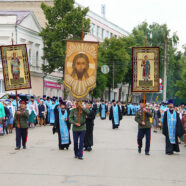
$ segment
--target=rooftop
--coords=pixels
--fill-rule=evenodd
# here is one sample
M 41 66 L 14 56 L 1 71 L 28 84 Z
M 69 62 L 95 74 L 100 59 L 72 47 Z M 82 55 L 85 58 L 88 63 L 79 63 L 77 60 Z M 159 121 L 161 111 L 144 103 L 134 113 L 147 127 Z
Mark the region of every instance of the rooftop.
M 0 11 L 0 16 L 16 16 L 17 18 L 17 19 L 16 23 L 19 24 L 31 13 L 33 12 L 29 11 Z

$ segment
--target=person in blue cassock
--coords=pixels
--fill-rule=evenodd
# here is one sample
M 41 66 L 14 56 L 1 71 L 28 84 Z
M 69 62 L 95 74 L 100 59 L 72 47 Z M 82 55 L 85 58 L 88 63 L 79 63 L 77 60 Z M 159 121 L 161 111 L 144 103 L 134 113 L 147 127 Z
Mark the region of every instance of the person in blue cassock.
M 58 142 L 59 150 L 64 150 L 66 147 L 67 151 L 71 143 L 70 136 L 70 128 L 71 126 L 69 122 L 69 113 L 65 107 L 66 107 L 66 103 L 61 100 L 59 104 L 55 106 L 55 123 L 53 129 L 53 133 L 57 132 L 58 134 Z
M 102 120 L 106 119 L 106 115 L 108 111 L 108 108 L 105 103 L 103 99 L 101 102 L 102 102 L 100 105 L 99 109 L 100 113 L 100 117 Z
M 50 97 L 48 96 L 45 102 L 45 104 L 47 108 L 46 122 L 46 124 L 49 124 L 50 122 L 50 105 L 51 105 L 50 101 Z
M 180 150 L 179 148 L 178 137 L 182 137 L 184 133 L 184 131 L 179 115 L 174 109 L 174 100 L 170 100 L 169 99 L 168 104 L 169 109 L 164 113 L 163 124 L 163 128 L 162 132 L 164 136 L 165 134 L 165 144 L 166 142 L 165 153 L 168 155 L 172 155 L 174 151 L 177 152 L 181 151 Z
M 52 99 L 52 104 L 50 104 L 50 110 L 49 108 L 50 118 L 50 124 L 53 125 L 54 125 L 55 121 L 55 116 L 54 112 L 56 104 L 55 101 L 55 99 Z
M 112 120 L 112 127 L 113 129 L 118 128 L 120 124 L 120 120 L 122 119 L 122 114 L 119 106 L 117 105 L 115 100 L 112 101 L 112 107 L 111 105 L 110 111 L 109 120 Z

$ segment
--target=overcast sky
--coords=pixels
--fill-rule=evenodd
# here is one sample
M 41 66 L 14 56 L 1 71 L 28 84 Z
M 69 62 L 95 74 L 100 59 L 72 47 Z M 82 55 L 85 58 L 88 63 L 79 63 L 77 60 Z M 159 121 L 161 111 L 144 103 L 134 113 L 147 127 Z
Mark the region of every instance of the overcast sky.
M 91 10 L 101 15 L 101 5 L 104 4 L 106 5 L 106 18 L 110 21 L 114 23 L 128 31 L 131 32 L 133 28 L 144 21 L 146 21 L 149 23 L 158 22 L 156 23 L 162 24 L 166 23 L 171 30 L 171 33 L 176 32 L 180 39 L 178 48 L 182 50 L 182 45 L 186 43 L 186 0 L 76 0 L 76 2 L 84 6 L 88 6 L 90 10 Z

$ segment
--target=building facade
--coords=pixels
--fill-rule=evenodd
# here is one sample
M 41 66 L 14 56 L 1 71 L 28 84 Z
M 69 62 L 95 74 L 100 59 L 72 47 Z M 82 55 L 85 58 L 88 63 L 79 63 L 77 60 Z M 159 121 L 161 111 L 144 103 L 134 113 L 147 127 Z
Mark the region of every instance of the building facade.
M 34 57 L 36 60 L 36 56 L 42 56 L 42 51 L 40 51 L 37 55 L 36 52 L 38 50 L 32 49 L 33 46 L 38 46 L 36 47 L 42 48 L 42 45 L 36 45 L 36 43 L 26 39 L 27 40 L 19 40 L 19 42 L 29 42 L 28 48 L 28 55 L 35 55 L 31 61 L 30 60 L 31 65 L 31 69 L 33 74 L 36 75 L 35 73 L 37 72 L 41 75 L 40 80 L 37 81 L 37 79 L 33 77 L 32 83 L 36 83 L 40 82 L 39 84 L 40 86 L 40 90 L 39 90 L 35 93 L 41 95 L 41 92 L 48 95 L 55 95 L 59 96 L 63 95 L 62 90 L 63 90 L 62 85 L 59 85 L 58 82 L 62 74 L 62 73 L 57 72 L 57 71 L 49 76 L 49 75 L 46 76 L 41 70 L 40 66 L 36 66 L 36 61 L 34 61 Z M 129 33 L 125 30 L 116 25 L 109 21 L 105 18 L 91 11 L 89 11 L 87 17 L 88 18 L 89 18 L 91 22 L 91 26 L 90 33 L 89 33 L 85 36 L 85 40 L 88 41 L 96 41 L 103 42 L 105 38 L 107 38 L 116 37 L 116 38 L 128 35 Z M 36 18 L 40 27 L 40 29 L 45 27 L 46 20 L 42 10 L 41 7 L 41 3 L 44 2 L 48 4 L 48 5 L 52 5 L 54 0 L 8 0 L 6 1 L 0 0 L 0 10 L 15 11 L 32 11 Z M 119 98 L 119 88 L 115 88 L 117 89 L 111 90 L 111 94 L 110 98 L 112 99 L 116 99 L 117 100 Z M 128 90 L 125 89 L 127 88 L 122 88 L 122 93 L 120 93 L 120 95 L 122 94 L 122 101 L 125 101 Z M 107 101 L 108 95 L 108 90 L 106 90 L 104 96 Z M 42 60 L 39 64 L 43 64 Z M 80 4 L 76 4 L 77 7 Z M 0 81 L 1 85 L 2 87 L 2 82 Z M 28 93 L 34 93 L 32 91 Z M 29 53 L 30 49 L 31 48 L 31 52 Z M 41 83 L 41 78 L 43 80 Z
M 31 94 L 37 96 L 42 96 L 45 90 L 49 95 L 61 96 L 59 89 L 62 86 L 56 83 L 62 77 L 58 74 L 53 74 L 49 76 L 45 76 L 42 70 L 42 65 L 46 61 L 42 60 L 43 52 L 43 43 L 42 38 L 38 35 L 42 29 L 40 25 L 37 20 L 37 19 L 32 11 L 0 11 L 0 45 L 11 45 L 13 39 L 13 44 L 26 44 L 30 70 L 32 89 L 19 90 L 18 92 L 24 94 Z M 1 88 L 0 91 L 0 95 L 5 94 L 3 79 L 2 67 L 2 63 L 0 61 L 0 84 Z M 53 83 L 53 86 L 49 85 L 49 84 Z

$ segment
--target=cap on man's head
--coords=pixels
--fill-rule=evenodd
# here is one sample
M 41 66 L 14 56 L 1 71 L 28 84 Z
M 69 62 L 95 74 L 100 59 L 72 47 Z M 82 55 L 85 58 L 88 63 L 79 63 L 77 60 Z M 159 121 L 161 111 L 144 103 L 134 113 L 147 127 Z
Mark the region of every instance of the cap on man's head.
M 66 106 L 66 102 L 62 101 L 61 100 L 61 105 L 62 105 Z
M 55 102 L 56 101 L 53 97 L 51 100 L 51 101 Z
M 140 103 L 144 103 L 144 99 L 142 99 L 141 98 Z M 146 99 L 145 102 L 146 104 Z
M 168 100 L 168 105 L 171 104 L 175 105 L 174 104 L 174 100 L 173 99 L 169 99 L 171 100 Z
M 22 104 L 26 104 L 26 101 L 24 100 L 22 100 L 18 103 Z
M 112 103 L 116 101 L 114 100 L 112 100 Z
M 31 96 L 31 99 L 34 99 L 34 96 Z
M 43 98 L 46 98 L 46 95 L 43 95 Z

